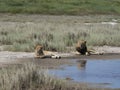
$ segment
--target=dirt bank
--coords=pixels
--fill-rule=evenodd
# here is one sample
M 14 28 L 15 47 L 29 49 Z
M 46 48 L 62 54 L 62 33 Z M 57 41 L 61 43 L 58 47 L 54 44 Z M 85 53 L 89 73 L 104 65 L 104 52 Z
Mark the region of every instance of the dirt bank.
M 105 54 L 101 55 L 92 55 L 88 56 L 80 55 L 76 55 L 70 52 L 71 53 L 57 53 L 63 58 L 59 59 L 35 59 L 34 56 L 34 52 L 17 52 L 1 51 L 0 54 L 0 66 L 5 66 L 9 64 L 15 64 L 27 62 L 31 61 L 35 63 L 37 63 L 43 67 L 47 67 L 51 68 L 59 66 L 64 64 L 68 64 L 69 65 L 74 64 L 73 60 L 79 60 L 86 59 L 84 60 L 88 59 L 86 60 L 94 59 L 98 60 L 100 59 L 107 60 L 120 59 L 120 47 L 112 47 L 108 46 L 104 46 L 102 47 L 95 47 L 95 51 L 96 50 L 100 52 L 102 52 Z

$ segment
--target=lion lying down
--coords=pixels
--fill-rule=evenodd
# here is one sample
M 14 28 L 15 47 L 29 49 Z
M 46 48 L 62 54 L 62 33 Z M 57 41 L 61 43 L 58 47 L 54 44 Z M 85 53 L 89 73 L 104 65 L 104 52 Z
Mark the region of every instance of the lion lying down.
M 62 57 L 58 55 L 56 54 L 58 53 L 49 51 L 44 51 L 42 46 L 41 45 L 37 45 L 35 49 L 35 58 L 52 58 L 59 59 Z M 88 55 L 94 54 L 101 55 L 104 53 L 100 53 L 94 50 L 88 50 L 86 45 L 86 41 L 82 40 L 78 41 L 78 43 L 76 45 L 76 49 L 77 53 L 74 54 Z
M 95 54 L 98 55 L 102 55 L 103 53 L 98 52 L 94 50 L 88 50 L 86 45 L 86 41 L 84 40 L 79 40 L 76 45 L 76 50 L 78 53 L 76 54 L 87 55 Z
M 61 57 L 54 52 L 48 51 L 43 51 L 43 47 L 41 45 L 37 45 L 35 49 L 35 58 L 51 58 L 60 59 Z

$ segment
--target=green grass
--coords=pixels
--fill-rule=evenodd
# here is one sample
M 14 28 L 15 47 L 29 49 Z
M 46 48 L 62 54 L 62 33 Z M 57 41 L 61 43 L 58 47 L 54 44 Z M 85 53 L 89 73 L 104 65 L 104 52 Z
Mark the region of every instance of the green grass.
M 83 39 L 87 41 L 87 45 L 90 46 L 102 46 L 106 45 L 111 46 L 120 46 L 120 31 L 119 16 L 55 16 L 27 15 L 8 15 L 6 18 L 5 14 L 2 14 L 0 20 L 1 20 L 0 25 L 0 45 L 3 46 L 4 46 L 4 50 L 15 51 L 25 51 L 27 52 L 34 51 L 35 46 L 38 44 L 44 45 L 43 46 L 45 50 L 59 51 L 64 52 L 70 51 L 75 49 L 74 47 L 78 40 L 82 40 Z M 118 24 L 114 25 L 106 24 L 101 24 L 101 22 L 113 22 L 114 19 L 116 19 Z
M 118 0 L 0 0 L 0 12 L 19 13 L 31 13 L 35 14 L 33 13 L 48 14 L 57 14 L 55 15 L 60 14 L 58 15 L 63 14 L 75 15 L 92 14 L 120 14 L 120 1 Z

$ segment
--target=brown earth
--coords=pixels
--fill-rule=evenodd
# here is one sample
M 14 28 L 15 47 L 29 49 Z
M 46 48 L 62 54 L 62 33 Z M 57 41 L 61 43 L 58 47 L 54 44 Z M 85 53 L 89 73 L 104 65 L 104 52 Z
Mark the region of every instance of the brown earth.
M 103 60 L 109 60 L 120 59 L 120 47 L 112 47 L 108 46 L 105 46 L 101 47 L 95 47 L 95 51 L 96 50 L 99 52 L 103 52 L 103 55 L 92 55 L 88 56 L 82 55 L 76 55 L 72 52 L 68 53 L 58 53 L 58 55 L 59 55 L 63 58 L 59 59 L 52 59 L 48 58 L 44 59 L 35 59 L 34 56 L 34 52 L 18 52 L 2 51 L 0 53 L 0 66 L 7 66 L 9 64 L 20 64 L 26 62 L 33 62 L 41 66 L 42 67 L 53 68 L 53 67 L 55 68 L 61 65 L 70 65 L 74 64 L 76 60 L 94 60 L 92 59 L 98 60 L 102 59 Z

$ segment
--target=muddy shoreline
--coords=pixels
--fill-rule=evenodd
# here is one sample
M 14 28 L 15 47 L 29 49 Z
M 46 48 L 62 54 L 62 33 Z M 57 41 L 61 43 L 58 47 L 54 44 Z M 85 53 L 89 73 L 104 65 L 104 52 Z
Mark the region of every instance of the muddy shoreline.
M 68 65 L 78 65 L 76 64 L 78 60 L 114 60 L 112 59 L 120 60 L 120 53 L 106 53 L 103 55 L 93 55 L 87 56 L 83 55 L 69 56 L 63 57 L 60 59 L 53 59 L 49 58 L 43 59 L 38 59 L 34 58 L 34 53 L 17 52 L 8 52 L 4 51 L 6 52 L 0 52 L 1 56 L 0 54 L 0 67 L 6 67 L 10 65 L 10 66 L 15 65 L 20 65 L 25 63 L 29 63 L 31 62 L 39 66 L 44 69 L 65 69 L 61 66 Z M 97 84 L 92 84 L 92 85 L 88 83 L 79 83 L 70 81 L 69 80 L 70 84 L 74 85 L 83 86 L 88 86 L 92 88 L 95 86 L 96 87 L 98 86 L 96 85 L 100 86 L 104 86 L 104 84 L 101 85 Z M 104 90 L 114 90 L 112 89 L 107 89 L 107 88 Z M 100 90 L 98 89 L 102 90 L 98 87 L 97 89 Z M 120 90 L 118 89 L 113 89 L 116 90 Z
M 67 65 L 71 65 L 76 64 L 76 61 L 79 60 L 114 60 L 112 59 L 116 60 L 114 59 L 119 60 L 120 60 L 120 54 L 116 53 L 118 54 L 111 54 L 97 55 L 92 55 L 88 56 L 82 55 L 78 56 L 80 55 L 67 57 L 63 57 L 60 59 L 52 59 L 48 58 L 44 59 L 28 58 L 20 58 L 17 60 L 21 62 L 19 63 L 24 63 L 31 62 L 36 64 L 44 68 L 51 69 L 56 68 L 60 68 L 60 66 Z
M 88 56 L 82 55 L 74 55 L 70 53 L 63 53 L 59 54 L 64 56 L 60 59 L 53 59 L 49 58 L 43 59 L 38 59 L 34 58 L 34 53 L 32 52 L 33 53 L 21 52 L 13 52 L 4 51 L 0 52 L 0 67 L 9 65 L 14 64 L 21 64 L 29 62 L 32 62 L 37 64 L 41 66 L 41 67 L 50 68 L 57 68 L 62 65 L 70 65 L 74 64 L 75 60 L 109 60 L 118 59 L 119 61 L 120 57 L 120 53 L 105 53 L 102 55 L 92 55 Z

